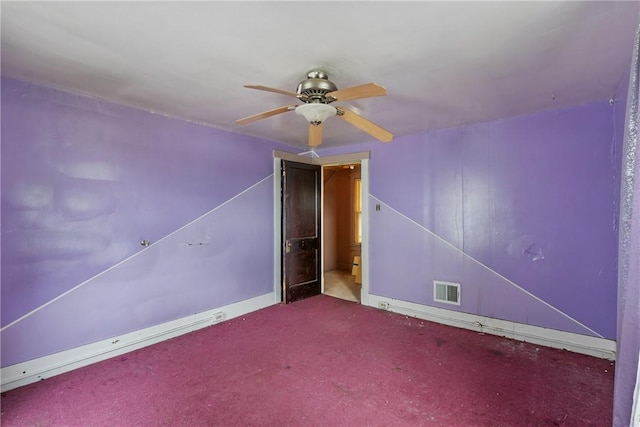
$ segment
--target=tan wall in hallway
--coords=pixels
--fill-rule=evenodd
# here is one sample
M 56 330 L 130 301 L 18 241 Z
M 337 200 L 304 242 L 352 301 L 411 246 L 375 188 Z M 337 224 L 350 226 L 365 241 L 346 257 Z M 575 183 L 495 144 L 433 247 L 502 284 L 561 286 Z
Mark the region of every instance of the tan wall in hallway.
M 347 271 L 352 271 L 353 257 L 360 254 L 360 245 L 352 245 L 351 216 L 352 211 L 351 198 L 351 177 L 354 171 L 347 169 L 341 170 L 325 170 L 323 214 L 324 260 L 324 272 L 336 269 Z

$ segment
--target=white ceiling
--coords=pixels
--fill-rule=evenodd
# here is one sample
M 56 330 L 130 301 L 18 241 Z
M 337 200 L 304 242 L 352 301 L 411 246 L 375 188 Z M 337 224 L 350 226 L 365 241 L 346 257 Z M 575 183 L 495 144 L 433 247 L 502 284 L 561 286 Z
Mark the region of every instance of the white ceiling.
M 293 91 L 309 70 L 321 68 L 340 89 L 373 81 L 386 87 L 389 95 L 342 103 L 398 136 L 611 98 L 630 63 L 633 40 L 638 20 L 639 2 L 326 2 L 13 2 L 1 1 L 1 49 L 3 75 L 78 92 L 239 133 L 248 134 L 293 145 L 306 146 L 308 124 L 292 111 L 243 126 L 236 126 L 234 120 L 298 101 L 279 94 L 243 88 L 243 84 L 257 84 Z M 324 127 L 324 147 L 369 141 L 372 137 L 336 118 L 328 118 Z

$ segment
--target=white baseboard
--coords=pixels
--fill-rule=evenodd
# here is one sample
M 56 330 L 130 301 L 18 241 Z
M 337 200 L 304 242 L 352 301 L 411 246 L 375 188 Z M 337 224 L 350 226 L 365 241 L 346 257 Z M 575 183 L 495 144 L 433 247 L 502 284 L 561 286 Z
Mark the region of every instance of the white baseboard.
M 563 349 L 574 352 L 610 360 L 615 360 L 616 348 L 616 342 L 612 340 L 556 330 L 460 312 L 368 294 L 367 305 L 377 308 L 386 307 L 385 310 L 438 323 L 467 329 L 549 347 Z
M 178 336 L 273 305 L 277 303 L 274 293 L 267 294 L 172 321 L 94 343 L 5 367 L 0 370 L 1 390 L 3 392 L 110 358 Z

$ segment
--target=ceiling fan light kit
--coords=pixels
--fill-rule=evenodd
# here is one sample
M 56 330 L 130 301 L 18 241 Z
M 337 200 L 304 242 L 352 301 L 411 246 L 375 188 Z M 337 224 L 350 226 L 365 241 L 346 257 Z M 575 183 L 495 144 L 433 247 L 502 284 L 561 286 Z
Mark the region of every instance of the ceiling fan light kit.
M 299 115 L 303 116 L 309 123 L 309 146 L 314 147 L 320 145 L 322 141 L 322 123 L 329 117 L 337 115 L 348 123 L 367 133 L 375 138 L 384 142 L 389 142 L 394 137 L 391 133 L 354 112 L 343 107 L 337 108 L 327 104 L 337 101 L 342 101 L 387 95 L 386 89 L 378 84 L 371 83 L 339 90 L 324 71 L 316 70 L 308 73 L 307 78 L 299 83 L 295 93 L 260 85 L 244 85 L 248 88 L 272 92 L 295 97 L 305 103 L 297 106 L 287 106 L 278 108 L 262 113 L 236 120 L 236 124 L 241 125 L 282 113 L 293 110 Z
M 296 107 L 295 110 L 296 114 L 301 115 L 310 123 L 314 125 L 318 125 L 323 122 L 327 118 L 331 116 L 336 115 L 337 109 L 333 106 L 321 103 L 311 103 L 307 104 L 303 104 Z

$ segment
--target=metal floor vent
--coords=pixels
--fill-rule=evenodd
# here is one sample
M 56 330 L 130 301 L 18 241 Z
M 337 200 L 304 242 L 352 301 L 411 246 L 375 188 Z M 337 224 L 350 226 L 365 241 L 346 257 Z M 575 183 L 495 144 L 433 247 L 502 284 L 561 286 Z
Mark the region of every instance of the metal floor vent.
M 456 283 L 447 282 L 441 281 L 434 281 L 434 301 L 457 305 L 460 305 L 460 284 Z

